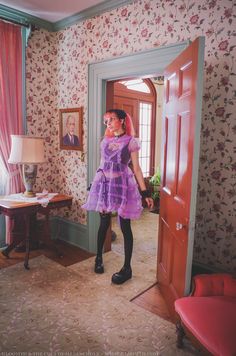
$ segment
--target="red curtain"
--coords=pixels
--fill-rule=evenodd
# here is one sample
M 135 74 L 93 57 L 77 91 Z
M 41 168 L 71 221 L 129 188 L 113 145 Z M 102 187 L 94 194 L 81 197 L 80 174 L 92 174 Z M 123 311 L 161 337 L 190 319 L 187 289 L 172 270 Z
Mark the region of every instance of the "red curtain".
M 5 191 L 6 194 L 21 192 L 22 186 L 19 169 L 17 165 L 8 164 L 8 159 L 10 154 L 11 144 L 10 134 L 23 134 L 22 101 L 22 42 L 21 27 L 0 20 L 0 42 L 1 46 L 0 55 L 0 154 L 7 173 L 7 183 Z

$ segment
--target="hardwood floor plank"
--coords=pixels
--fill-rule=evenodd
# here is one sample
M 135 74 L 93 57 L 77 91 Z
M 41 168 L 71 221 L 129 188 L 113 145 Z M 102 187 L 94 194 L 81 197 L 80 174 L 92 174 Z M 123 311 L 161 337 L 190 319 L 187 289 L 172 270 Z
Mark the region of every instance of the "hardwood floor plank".
M 159 288 L 157 284 L 153 285 L 155 286 L 152 286 L 141 294 L 131 300 L 131 302 L 132 302 L 149 311 L 152 313 L 156 314 L 162 318 L 169 321 L 172 321 L 166 304 L 164 299 L 161 294 Z
M 42 254 L 60 264 L 66 267 L 76 263 L 84 260 L 95 255 L 86 251 L 85 251 L 78 247 L 69 244 L 63 241 L 52 242 L 58 250 L 63 253 L 63 257 L 59 257 L 56 252 L 56 249 L 50 248 L 46 246 L 37 250 L 30 251 L 30 258 L 33 258 L 42 255 Z M 7 258 L 0 253 L 0 269 L 5 268 L 20 262 L 24 262 L 25 252 L 16 252 L 13 250 L 10 254 L 10 258 Z

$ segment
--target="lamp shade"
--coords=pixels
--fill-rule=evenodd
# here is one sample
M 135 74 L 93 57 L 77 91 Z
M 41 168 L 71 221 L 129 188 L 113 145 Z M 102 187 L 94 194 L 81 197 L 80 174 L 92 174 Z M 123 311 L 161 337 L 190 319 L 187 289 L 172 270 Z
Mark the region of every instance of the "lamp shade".
M 12 144 L 11 149 L 10 156 L 8 160 L 9 163 L 16 164 L 18 163 L 23 164 L 36 164 L 45 162 L 44 145 L 44 139 L 40 137 L 32 137 L 25 135 L 11 135 Z

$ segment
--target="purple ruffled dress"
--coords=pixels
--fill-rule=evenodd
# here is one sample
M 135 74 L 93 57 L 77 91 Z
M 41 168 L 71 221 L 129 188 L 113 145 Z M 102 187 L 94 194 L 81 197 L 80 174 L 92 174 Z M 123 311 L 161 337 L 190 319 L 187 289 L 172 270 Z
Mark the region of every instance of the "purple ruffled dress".
M 131 152 L 138 151 L 140 147 L 139 141 L 135 138 L 126 134 L 120 137 L 104 138 L 101 143 L 101 163 L 96 173 L 90 189 L 87 201 L 82 207 L 87 210 L 92 210 L 100 212 L 117 212 L 122 218 L 137 219 L 139 218 L 142 211 L 142 205 L 141 198 L 136 180 L 132 171 L 128 166 L 131 159 Z

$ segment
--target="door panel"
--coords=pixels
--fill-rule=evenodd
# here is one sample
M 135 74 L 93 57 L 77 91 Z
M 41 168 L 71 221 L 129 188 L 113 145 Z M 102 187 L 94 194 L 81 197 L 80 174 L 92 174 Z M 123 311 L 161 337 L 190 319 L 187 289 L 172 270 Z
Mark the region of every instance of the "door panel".
M 178 114 L 177 123 L 177 165 L 178 169 L 176 171 L 176 197 L 179 199 L 179 203 L 182 203 L 184 206 L 188 200 L 188 193 L 186 189 L 188 182 L 188 173 L 187 175 L 189 164 L 192 163 L 188 161 L 190 157 L 189 158 L 188 151 L 188 142 L 187 138 L 189 137 L 189 125 L 190 119 L 189 112 L 187 112 Z
M 159 251 L 160 249 L 159 259 L 159 263 L 161 266 L 161 267 L 167 276 L 168 272 L 168 267 L 170 263 L 171 255 L 171 242 L 172 238 L 170 230 L 165 220 L 163 219 L 162 218 L 160 227 L 159 228 L 160 233 L 164 235 L 166 239 L 162 239 L 160 242 Z M 162 274 L 161 276 L 160 274 L 160 278 L 159 282 L 163 282 L 166 280 L 161 278 L 164 277 L 164 274 Z
M 172 282 L 172 290 L 175 294 L 176 300 L 181 294 L 184 287 L 184 279 L 178 278 L 185 272 L 184 269 L 184 264 L 179 263 L 180 257 L 181 259 L 185 256 L 183 256 L 183 252 L 185 241 L 182 240 L 181 237 L 176 239 L 173 235 L 173 264 L 171 280 Z
M 174 312 L 173 305 L 174 300 L 184 295 L 189 288 L 187 284 L 186 275 L 191 273 L 191 264 L 186 265 L 190 260 L 192 253 L 189 246 L 193 246 L 193 228 L 189 229 L 190 221 L 190 211 L 193 211 L 191 203 L 195 204 L 196 188 L 196 180 L 195 178 L 195 187 L 193 177 L 197 175 L 198 171 L 195 163 L 195 171 L 193 171 L 193 158 L 196 162 L 197 148 L 197 143 L 200 137 L 200 114 L 196 115 L 196 112 L 199 107 L 199 100 L 201 89 L 198 85 L 198 78 L 201 74 L 199 68 L 203 67 L 204 55 L 203 57 L 204 39 L 199 37 L 175 59 L 165 70 L 165 91 L 163 125 L 162 165 L 161 170 L 162 181 L 160 194 L 161 204 L 160 204 L 158 248 L 157 279 L 169 305 L 170 311 Z M 199 57 L 199 48 L 202 55 Z
M 138 100 L 131 98 L 127 98 L 116 96 L 114 91 L 114 102 L 113 107 L 117 109 L 121 109 L 130 114 L 132 118 L 135 131 L 137 135 L 138 137 L 139 135 L 139 113 L 138 108 L 139 110 L 139 104 Z
M 174 120 L 174 116 L 170 114 L 166 119 L 166 125 L 165 125 L 168 131 L 167 132 L 167 141 L 166 154 L 164 158 L 165 162 L 166 171 L 165 178 L 164 186 L 166 191 L 169 194 L 173 191 L 175 190 L 175 178 L 176 166 L 175 168 L 176 160 L 176 149 L 173 144 L 173 142 L 176 142 L 176 121 Z

